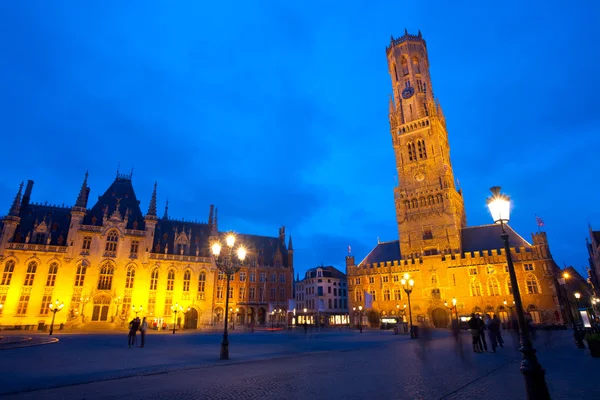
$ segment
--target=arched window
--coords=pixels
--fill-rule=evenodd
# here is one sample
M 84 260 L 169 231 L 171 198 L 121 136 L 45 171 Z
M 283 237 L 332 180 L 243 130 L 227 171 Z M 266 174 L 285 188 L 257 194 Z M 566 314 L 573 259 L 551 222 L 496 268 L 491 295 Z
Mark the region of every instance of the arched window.
M 55 286 L 55 282 L 58 269 L 58 263 L 54 262 L 49 266 L 49 268 L 48 275 L 46 285 L 47 287 L 51 287 Z
M 423 140 L 418 140 L 417 143 L 418 152 L 420 160 L 421 159 L 426 159 L 427 157 L 425 141 Z
M 407 200 L 405 200 L 404 203 L 405 208 L 408 209 L 410 208 L 410 202 Z
M 480 283 L 477 279 L 473 279 L 470 286 L 471 288 L 471 292 L 472 296 L 477 297 L 482 296 L 481 287 Z
M 116 253 L 117 250 L 118 236 L 117 232 L 113 230 L 108 234 L 106 244 L 105 251 L 111 253 Z
M 376 296 L 376 291 L 374 289 L 370 289 L 370 291 L 369 292 L 372 298 L 372 301 L 377 301 Z
M 438 283 L 437 276 L 436 274 L 432 274 L 431 278 L 431 282 L 432 286 L 436 287 Z
M 407 145 L 408 151 L 409 161 L 413 161 L 414 157 L 413 158 L 412 146 L 411 148 L 412 143 L 408 143 Z
M 491 276 L 488 280 L 488 287 L 489 295 L 492 296 L 498 296 L 500 295 L 500 291 L 498 282 L 496 278 Z
M 360 288 L 356 288 L 355 291 L 355 301 L 358 302 L 362 302 L 363 300 L 363 293 L 361 289 Z
M 135 275 L 135 267 L 132 265 L 127 268 L 125 288 L 131 289 L 134 285 Z
M 408 70 L 408 65 L 407 61 L 405 57 L 402 57 L 401 62 L 402 71 L 403 75 L 407 75 L 409 73 Z
M 190 270 L 186 270 L 184 274 L 183 283 L 183 291 L 185 292 L 189 292 L 190 286 L 191 274 Z
M 24 283 L 24 286 L 32 286 L 37 268 L 37 262 L 33 261 L 31 261 L 28 265 Z
M 418 203 L 416 199 L 412 199 L 412 208 L 416 208 L 418 207 Z
M 199 275 L 198 286 L 198 292 L 200 293 L 204 293 L 205 289 L 206 278 L 206 274 L 203 270 Z
M 529 274 L 527 277 L 526 281 L 527 291 L 529 294 L 538 294 L 540 293 L 537 279 L 534 274 Z
M 168 291 L 172 291 L 174 287 L 175 274 L 175 270 L 171 269 L 168 272 L 167 281 L 167 285 L 166 290 Z
M 419 61 L 417 57 L 413 57 L 412 61 L 413 63 L 413 69 L 415 73 L 421 73 Z
M 15 261 L 13 260 L 8 260 L 5 264 L 2 280 L 0 281 L 0 285 L 10 285 L 15 266 Z
M 512 284 L 510 278 L 507 278 L 506 282 L 506 286 L 507 294 L 512 295 L 513 293 Z
M 98 290 L 111 290 L 112 286 L 112 281 L 114 273 L 114 268 L 111 264 L 106 264 L 101 267 L 99 279 L 98 284 Z
M 86 265 L 84 264 L 79 264 L 77 268 L 75 280 L 75 287 L 80 287 L 84 285 L 85 276 L 86 272 Z
M 156 290 L 159 276 L 159 272 L 158 268 L 154 268 L 154 269 L 151 274 L 150 289 L 151 290 Z
M 385 288 L 384 291 L 384 301 L 390 301 L 391 299 L 390 289 L 389 288 Z

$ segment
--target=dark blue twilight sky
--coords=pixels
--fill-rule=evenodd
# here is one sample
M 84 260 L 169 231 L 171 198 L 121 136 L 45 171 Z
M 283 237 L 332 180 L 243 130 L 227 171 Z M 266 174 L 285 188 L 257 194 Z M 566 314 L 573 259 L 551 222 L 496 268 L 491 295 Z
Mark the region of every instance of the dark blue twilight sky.
M 86 169 L 90 169 L 91 202 L 112 183 L 119 161 L 124 172 L 135 166 L 134 186 L 146 212 L 153 182 L 158 180 L 160 208 L 169 197 L 170 216 L 206 220 L 211 202 L 219 206 L 220 228 L 276 236 L 281 224 L 293 235 L 299 273 L 320 263 L 343 266 L 349 243 L 359 262 L 378 241 L 397 239 L 393 198 L 395 168 L 387 115 L 390 87 L 384 50 L 391 37 L 421 30 L 428 44 L 434 89 L 444 109 L 448 124 L 454 168 L 464 192 L 469 226 L 491 222 L 484 203 L 491 185 L 501 185 L 514 198 L 513 225 L 527 240 L 536 228 L 534 212 L 544 219 L 555 260 L 581 268 L 587 264 L 585 245 L 588 221 L 600 230 L 597 151 L 600 146 L 599 67 L 600 8 L 595 1 L 501 1 L 484 8 L 481 1 L 434 2 L 365 0 L 284 2 L 276 1 L 200 2 L 104 1 L 92 6 L 83 2 L 38 2 L 36 6 L 7 1 L 0 4 L 0 123 L 3 168 L 0 178 L 0 211 L 6 213 L 21 180 L 35 180 L 32 200 L 73 205 Z

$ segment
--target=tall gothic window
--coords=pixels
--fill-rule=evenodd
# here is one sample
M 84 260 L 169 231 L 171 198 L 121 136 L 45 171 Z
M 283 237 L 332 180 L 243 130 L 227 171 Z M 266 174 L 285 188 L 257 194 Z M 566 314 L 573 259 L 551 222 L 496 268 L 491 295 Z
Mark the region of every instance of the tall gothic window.
M 0 281 L 0 285 L 10 285 L 15 266 L 15 261 L 12 260 L 8 260 L 5 264 L 4 271 L 2 276 L 2 280 Z
M 37 268 L 37 262 L 33 261 L 31 261 L 28 265 L 24 283 L 23 285 L 26 286 L 32 286 Z
M 158 268 L 156 268 L 152 271 L 150 285 L 150 290 L 157 290 L 157 286 L 159 275 L 159 273 Z
M 172 291 L 174 287 L 175 273 L 176 272 L 172 269 L 168 271 L 167 282 L 167 286 L 166 290 L 168 291 Z
M 536 294 L 540 293 L 537 279 L 536 279 L 535 275 L 531 274 L 530 273 L 527 277 L 526 281 L 527 291 L 530 294 Z
M 46 286 L 51 287 L 55 286 L 55 282 L 58 269 L 58 264 L 54 262 L 49 267 L 48 275 L 47 279 Z
M 201 271 L 199 275 L 198 286 L 198 293 L 203 293 L 205 292 L 206 274 L 204 271 Z
M 427 157 L 425 141 L 423 140 L 418 140 L 417 143 L 418 152 L 420 160 L 421 159 L 426 159 Z
M 184 274 L 183 281 L 183 291 L 185 292 L 189 292 L 190 286 L 191 274 L 190 270 L 186 270 Z
M 99 279 L 98 284 L 98 290 L 111 290 L 112 286 L 112 281 L 114 273 L 114 268 L 111 264 L 106 264 L 101 267 Z
M 113 230 L 108 234 L 106 244 L 105 251 L 111 253 L 116 253 L 117 249 L 118 240 L 118 236 L 117 232 Z
M 489 295 L 492 296 L 498 296 L 500 295 L 500 291 L 498 282 L 496 278 L 494 277 L 490 277 L 488 281 L 488 287 Z
M 408 64 L 406 58 L 402 57 L 401 63 L 402 71 L 403 75 L 407 75 L 409 73 L 408 68 Z
M 413 60 L 413 69 L 415 73 L 421 73 L 421 71 L 419 61 L 417 57 L 413 57 L 412 62 Z
M 75 280 L 75 287 L 79 287 L 83 286 L 85 277 L 86 270 L 86 266 L 84 264 L 80 264 L 77 268 Z
M 471 292 L 474 297 L 482 296 L 481 286 L 480 282 L 476 279 L 473 279 L 471 282 Z
M 134 266 L 130 266 L 127 268 L 126 277 L 125 288 L 129 289 L 133 288 L 135 277 L 135 270 Z

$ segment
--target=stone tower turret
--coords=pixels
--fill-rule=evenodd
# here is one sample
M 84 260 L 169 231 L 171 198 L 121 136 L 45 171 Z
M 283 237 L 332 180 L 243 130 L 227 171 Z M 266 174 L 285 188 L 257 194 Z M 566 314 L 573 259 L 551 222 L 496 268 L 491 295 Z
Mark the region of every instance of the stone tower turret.
M 4 217 L 3 222 L 3 226 L 0 238 L 0 256 L 4 254 L 5 249 L 8 242 L 12 241 L 15 231 L 21 220 L 19 216 L 21 207 L 21 199 L 22 191 L 24 183 L 21 181 L 17 195 L 16 195 L 8 214 Z

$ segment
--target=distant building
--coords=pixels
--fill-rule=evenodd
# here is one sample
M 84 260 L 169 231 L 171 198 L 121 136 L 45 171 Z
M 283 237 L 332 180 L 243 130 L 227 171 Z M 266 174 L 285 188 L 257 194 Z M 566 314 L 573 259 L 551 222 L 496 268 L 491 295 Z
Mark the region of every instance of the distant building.
M 239 324 L 266 324 L 269 309 L 285 310 L 292 295 L 293 271 L 293 252 L 291 236 L 287 247 L 285 229 L 280 227 L 278 236 L 270 237 L 239 233 L 236 240 L 248 247 L 248 253 L 243 268 L 232 277 L 230 291 L 226 293 L 226 277 L 217 268 L 211 255 L 210 244 L 217 239 L 223 241 L 225 233 L 218 231 L 218 210 L 210 205 L 208 223 L 170 219 L 167 205 L 162 219 L 157 216 L 157 193 L 155 185 L 146 215 L 142 213 L 132 185 L 131 176 L 120 174 L 92 207 L 88 207 L 87 173 L 73 207 L 60 206 L 30 202 L 34 181 L 29 181 L 22 196 L 22 184 L 9 211 L 0 224 L 0 326 L 41 327 L 51 322 L 50 303 L 59 300 L 64 302 L 65 308 L 56 314 L 56 324 L 65 324 L 67 328 L 112 328 L 124 326 L 134 314 L 133 306 L 152 323 L 183 326 L 188 329 L 223 323 L 225 296 L 229 295 L 230 319 Z M 177 304 L 183 306 L 184 312 L 178 314 L 175 322 L 171 307 Z M 285 321 L 285 311 L 280 318 Z
M 600 297 L 600 231 L 594 231 L 590 225 L 589 230 L 590 239 L 586 241 L 586 246 L 588 251 L 589 259 L 589 269 L 590 280 L 593 287 L 596 295 Z
M 348 291 L 346 275 L 332 266 L 320 266 L 307 271 L 303 280 L 295 282 L 296 292 L 296 306 L 297 324 L 303 324 L 306 320 L 308 324 L 314 325 L 319 320 L 321 326 L 326 326 L 345 325 L 349 324 L 348 305 Z
M 353 255 L 346 258 L 351 308 L 361 305 L 366 308 L 371 325 L 387 316 L 398 316 L 398 311 L 402 312 L 406 297 L 401 284 L 402 275 L 408 273 L 415 283 L 411 297 L 413 323 L 429 323 L 437 327 L 449 326 L 451 312 L 444 303 L 451 305 L 452 298 L 456 298 L 458 312 L 462 317 L 474 313 L 498 314 L 505 322 L 510 316 L 513 295 L 506 263 L 506 255 L 501 237 L 501 226 L 493 224 L 468 227 L 462 189 L 453 174 L 448 133 L 442 108 L 435 97 L 431 81 L 426 43 L 421 34 L 411 35 L 407 32 L 400 38 L 392 38 L 386 53 L 393 94 L 389 104 L 390 130 L 395 157 L 398 179 L 394 194 L 399 240 L 378 243 L 366 257 L 356 265 Z M 556 278 L 560 271 L 552 258 L 545 232 L 533 233 L 531 244 L 510 227 L 506 226 L 524 307 L 535 323 L 562 323 Z

